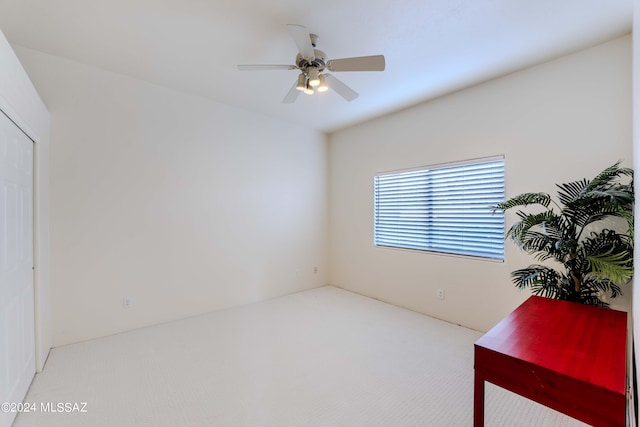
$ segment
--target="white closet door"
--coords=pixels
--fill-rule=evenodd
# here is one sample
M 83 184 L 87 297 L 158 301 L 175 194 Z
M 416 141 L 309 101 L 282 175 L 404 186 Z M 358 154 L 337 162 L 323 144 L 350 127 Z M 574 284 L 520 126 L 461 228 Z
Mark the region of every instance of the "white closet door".
M 35 372 L 33 256 L 33 142 L 0 111 L 0 402 L 22 402 Z M 17 414 L 0 411 L 0 427 L 9 427 Z

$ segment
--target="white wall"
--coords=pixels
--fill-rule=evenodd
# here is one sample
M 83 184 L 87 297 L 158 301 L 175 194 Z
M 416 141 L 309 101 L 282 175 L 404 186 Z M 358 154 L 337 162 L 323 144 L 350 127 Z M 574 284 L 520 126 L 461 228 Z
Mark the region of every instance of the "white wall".
M 51 152 L 51 222 L 54 346 L 74 342 L 320 286 L 327 284 L 327 186 L 327 142 L 324 134 L 112 73 L 23 48 L 15 49 L 52 114 L 51 140 L 56 149 Z M 122 309 L 123 297 L 131 298 L 131 308 Z
M 555 194 L 555 184 L 591 177 L 621 158 L 627 166 L 632 165 L 631 112 L 631 36 L 626 36 L 608 43 L 497 79 L 330 135 L 330 284 L 483 331 L 487 330 L 525 299 L 530 293 L 517 291 L 510 278 L 510 272 L 534 262 L 508 241 L 504 263 L 373 247 L 372 199 L 373 176 L 379 172 L 505 154 L 507 198 L 528 191 L 545 191 Z M 445 289 L 445 301 L 436 298 L 437 288 Z M 514 223 L 514 213 L 508 213 L 507 224 Z M 617 301 L 622 306 L 628 306 L 629 301 Z
M 52 341 L 49 273 L 50 269 L 49 200 L 49 174 L 48 170 L 49 156 L 49 114 L 28 76 L 2 32 L 0 32 L 0 109 L 5 113 L 26 133 L 35 141 L 34 162 L 34 262 L 35 332 L 36 370 L 42 370 L 50 349 Z

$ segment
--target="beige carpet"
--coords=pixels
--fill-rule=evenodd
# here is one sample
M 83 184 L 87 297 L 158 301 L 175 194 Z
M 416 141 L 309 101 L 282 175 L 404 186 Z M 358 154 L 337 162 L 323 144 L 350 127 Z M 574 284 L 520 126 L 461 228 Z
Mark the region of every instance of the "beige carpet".
M 169 427 L 208 426 L 436 426 L 472 426 L 473 382 L 473 343 L 482 333 L 457 326 L 332 287 L 325 287 L 259 303 L 54 349 L 43 372 L 36 376 L 25 402 L 36 403 L 36 412 L 19 414 L 14 427 L 137 426 Z M 511 427 L 540 426 L 580 426 L 584 424 L 487 384 L 486 425 Z M 41 411 L 59 404 L 69 404 L 57 413 Z M 69 409 L 87 412 L 63 412 Z

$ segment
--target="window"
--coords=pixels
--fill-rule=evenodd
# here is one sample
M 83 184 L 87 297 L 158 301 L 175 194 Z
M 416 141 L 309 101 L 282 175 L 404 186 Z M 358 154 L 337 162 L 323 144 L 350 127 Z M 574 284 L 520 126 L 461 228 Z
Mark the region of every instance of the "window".
M 504 214 L 500 211 L 493 212 L 493 206 L 504 200 L 504 158 L 500 157 L 382 174 L 376 175 L 374 179 L 374 244 L 378 246 L 412 249 L 503 260 L 504 256 Z

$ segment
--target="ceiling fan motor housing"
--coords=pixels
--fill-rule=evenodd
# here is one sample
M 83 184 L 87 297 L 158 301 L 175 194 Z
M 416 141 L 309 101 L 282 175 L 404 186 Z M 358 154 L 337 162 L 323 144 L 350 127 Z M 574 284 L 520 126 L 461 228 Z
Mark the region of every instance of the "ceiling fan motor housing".
M 320 71 L 324 70 L 326 66 L 326 55 L 324 52 L 314 48 L 314 54 L 315 58 L 311 61 L 306 60 L 308 59 L 303 58 L 301 54 L 296 55 L 296 64 L 299 69 L 306 73 L 307 69 L 311 67 L 316 68 Z

